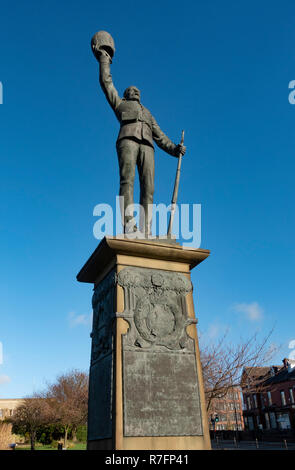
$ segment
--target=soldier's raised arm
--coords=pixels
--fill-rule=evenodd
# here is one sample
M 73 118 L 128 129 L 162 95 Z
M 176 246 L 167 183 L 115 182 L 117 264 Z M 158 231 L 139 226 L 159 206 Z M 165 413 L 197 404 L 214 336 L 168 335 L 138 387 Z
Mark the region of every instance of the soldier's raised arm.
M 101 87 L 110 105 L 115 112 L 122 100 L 119 96 L 117 91 L 113 83 L 110 68 L 111 58 L 105 50 L 101 50 L 99 56 L 100 70 L 99 79 Z

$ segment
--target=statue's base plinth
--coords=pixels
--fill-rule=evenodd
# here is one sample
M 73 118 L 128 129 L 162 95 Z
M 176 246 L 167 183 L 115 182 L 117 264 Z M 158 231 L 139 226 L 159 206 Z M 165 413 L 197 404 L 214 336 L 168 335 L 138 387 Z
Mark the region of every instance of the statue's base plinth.
M 200 249 L 185 249 L 178 244 L 155 240 L 133 240 L 123 237 L 105 237 L 77 276 L 78 281 L 94 283 L 92 344 L 89 388 L 88 449 L 123 450 L 170 450 L 211 449 L 197 336 L 190 276 L 190 270 L 209 256 L 209 251 Z

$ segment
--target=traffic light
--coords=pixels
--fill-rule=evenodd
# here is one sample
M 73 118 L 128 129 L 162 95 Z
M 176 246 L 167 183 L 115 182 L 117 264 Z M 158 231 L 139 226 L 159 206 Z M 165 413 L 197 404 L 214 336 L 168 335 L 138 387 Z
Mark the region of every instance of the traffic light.
M 218 422 L 219 420 L 219 418 L 217 414 L 215 417 L 215 422 Z

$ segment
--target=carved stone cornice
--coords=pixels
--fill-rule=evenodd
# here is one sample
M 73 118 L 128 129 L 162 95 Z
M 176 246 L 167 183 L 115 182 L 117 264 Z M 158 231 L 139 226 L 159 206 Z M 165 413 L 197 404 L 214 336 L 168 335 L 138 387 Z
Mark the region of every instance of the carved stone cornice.
M 187 264 L 192 269 L 207 258 L 210 254 L 210 250 L 200 249 L 195 249 L 183 247 L 176 243 L 170 243 L 158 240 L 136 239 L 129 239 L 123 236 L 112 237 L 108 236 L 103 239 L 78 274 L 76 279 L 80 282 L 95 283 L 98 276 L 111 261 L 116 261 L 118 255 L 125 255 L 137 257 L 161 260 L 170 261 Z

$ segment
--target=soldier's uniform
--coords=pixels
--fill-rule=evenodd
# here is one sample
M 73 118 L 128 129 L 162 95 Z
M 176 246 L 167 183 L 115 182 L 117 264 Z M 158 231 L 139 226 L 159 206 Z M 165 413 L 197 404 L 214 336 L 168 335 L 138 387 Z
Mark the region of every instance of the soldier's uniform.
M 162 149 L 173 156 L 178 156 L 177 151 L 177 146 L 163 133 L 149 110 L 136 101 L 120 98 L 112 80 L 110 69 L 110 62 L 108 58 L 104 56 L 100 58 L 100 83 L 108 101 L 115 113 L 120 123 L 120 129 L 116 144 L 120 171 L 120 196 L 124 196 L 124 229 L 133 215 L 126 215 L 126 208 L 133 204 L 133 195 L 135 171 L 135 167 L 138 167 L 140 182 L 140 203 L 144 210 L 145 214 L 145 225 L 144 229 L 145 233 L 150 233 L 151 213 L 148 213 L 148 205 L 153 203 L 154 185 L 154 147 L 153 140 Z

